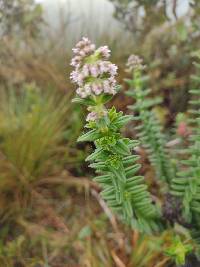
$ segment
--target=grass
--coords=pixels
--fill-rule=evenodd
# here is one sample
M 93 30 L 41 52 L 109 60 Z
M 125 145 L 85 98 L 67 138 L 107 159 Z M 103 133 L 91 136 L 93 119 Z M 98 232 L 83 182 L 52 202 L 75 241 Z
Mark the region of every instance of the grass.
M 64 164 L 66 163 L 65 151 L 67 144 L 64 150 L 65 133 L 69 124 L 66 120 L 69 110 L 69 106 L 66 97 L 55 95 L 55 93 L 42 93 L 38 88 L 33 85 L 27 85 L 22 91 L 17 93 L 15 90 L 9 90 L 1 93 L 0 110 L 0 153 L 1 161 L 0 165 L 1 175 L 0 183 L 1 199 L 1 211 L 2 221 L 7 218 L 10 212 L 15 214 L 23 209 L 27 208 L 31 192 L 38 181 L 46 176 L 51 176 L 63 169 Z

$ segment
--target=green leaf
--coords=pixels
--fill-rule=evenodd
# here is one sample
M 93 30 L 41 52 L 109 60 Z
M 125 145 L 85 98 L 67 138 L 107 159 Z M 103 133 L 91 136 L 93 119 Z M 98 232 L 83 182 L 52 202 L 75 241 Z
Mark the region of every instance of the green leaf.
M 110 101 L 113 97 L 113 95 L 105 94 L 102 96 L 102 103 L 105 104 Z
M 133 209 L 130 201 L 128 200 L 126 201 L 124 201 L 123 205 L 125 209 L 128 216 L 128 217 L 132 218 L 133 216 Z
M 77 141 L 80 142 L 90 141 L 94 141 L 102 136 L 101 135 L 101 134 L 96 131 L 98 130 L 92 130 L 80 136 Z
M 126 188 L 131 188 L 135 186 L 136 185 L 140 184 L 142 184 L 140 183 L 144 181 L 144 177 L 142 176 L 135 176 L 133 177 L 128 179 L 127 182 Z
M 125 115 L 121 117 L 116 119 L 113 123 L 116 127 L 121 128 L 129 122 L 133 120 L 133 116 L 131 115 Z
M 139 146 L 140 142 L 137 140 L 129 140 L 129 144 L 128 145 L 129 149 L 135 148 L 135 147 Z
M 72 103 L 83 104 L 81 105 L 90 106 L 95 106 L 96 104 L 94 100 L 88 98 L 86 99 L 81 98 L 77 97 L 76 97 L 72 99 Z
M 96 159 L 101 155 L 103 154 L 102 151 L 103 153 L 103 149 L 99 148 L 98 148 L 94 151 L 96 152 L 94 152 L 86 158 L 86 161 L 92 161 Z
M 116 169 L 110 166 L 109 169 L 116 177 L 117 179 L 123 182 L 127 181 L 126 180 L 126 177 L 124 171 L 125 170 L 120 169 L 116 170 Z
M 101 192 L 100 195 L 104 198 L 112 197 L 114 195 L 115 191 L 113 186 L 110 186 L 108 187 Z
M 141 165 L 140 164 L 136 164 L 132 166 L 126 168 L 125 171 L 127 177 L 131 177 L 137 173 L 141 167 Z
M 126 155 L 130 154 L 130 150 L 129 148 L 123 140 L 118 140 L 116 144 L 113 148 L 113 151 L 116 153 L 123 154 L 121 155 Z
M 102 171 L 106 171 L 107 169 L 107 167 L 104 162 L 96 162 L 98 163 L 93 163 L 88 166 L 91 168 L 92 168 Z
M 110 181 L 111 181 L 111 175 L 107 174 L 105 175 L 103 175 L 95 177 L 93 180 L 100 183 L 106 183 Z
M 133 79 L 124 79 L 124 81 L 132 87 L 133 86 L 134 88 L 135 83 Z M 130 92 L 131 92 L 131 91 L 130 90 Z
M 193 246 L 189 244 L 184 244 L 181 240 L 179 236 L 176 236 L 173 241 L 172 245 L 167 249 L 165 251 L 166 255 L 170 257 L 174 260 L 177 265 L 184 265 L 185 263 L 185 259 L 187 254 L 191 252 L 193 250 Z
M 137 155 L 131 155 L 129 156 L 128 156 L 124 158 L 123 159 L 123 163 L 126 167 L 127 166 L 134 163 L 140 159 L 141 158 Z

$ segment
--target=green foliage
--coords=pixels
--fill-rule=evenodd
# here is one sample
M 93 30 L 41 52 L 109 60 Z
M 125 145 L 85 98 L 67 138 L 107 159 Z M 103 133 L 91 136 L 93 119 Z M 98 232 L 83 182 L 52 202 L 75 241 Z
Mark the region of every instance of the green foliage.
M 137 141 L 125 138 L 121 135 L 120 130 L 126 123 L 132 119 L 132 116 L 123 115 L 122 111 L 118 113 L 114 107 L 108 110 L 106 115 L 102 116 L 99 120 L 90 122 L 86 126 L 90 130 L 77 139 L 79 142 L 88 141 L 94 142 L 95 146 L 95 151 L 85 160 L 93 162 L 89 166 L 94 168 L 99 175 L 93 179 L 100 184 L 102 188 L 101 196 L 107 201 L 109 207 L 118 212 L 126 222 L 141 231 L 150 232 L 159 228 L 157 222 L 159 214 L 153 205 L 150 195 L 147 190 L 143 177 L 137 174 L 140 168 L 140 164 L 137 163 L 138 157 L 130 152 L 138 145 Z
M 174 177 L 174 172 L 166 146 L 166 138 L 163 132 L 162 133 L 162 128 L 157 117 L 151 108 L 160 102 L 160 98 L 152 99 L 148 97 L 151 92 L 150 88 L 148 90 L 144 88 L 144 83 L 147 77 L 141 77 L 141 71 L 136 69 L 133 73 L 133 80 L 126 80 L 131 87 L 131 89 L 126 94 L 133 97 L 136 102 L 135 104 L 128 107 L 139 115 L 133 119 L 140 122 L 139 126 L 135 127 L 138 131 L 138 136 L 141 141 L 141 143 L 146 150 L 148 154 L 150 161 L 156 172 L 157 178 L 165 182 L 169 183 Z
M 173 179 L 172 188 L 172 193 L 177 196 L 181 198 L 183 202 L 183 215 L 185 219 L 188 223 L 192 223 L 196 225 L 197 222 L 199 222 L 200 204 L 199 200 L 200 184 L 199 180 L 200 170 L 200 164 L 199 160 L 200 156 L 200 140 L 199 142 L 200 134 L 199 130 L 200 128 L 200 103 L 199 98 L 200 94 L 198 88 L 200 80 L 198 76 L 193 76 L 195 89 L 190 90 L 192 98 L 190 102 L 192 106 L 191 106 L 190 110 L 191 117 L 190 121 L 191 125 L 192 133 L 190 136 L 190 143 L 189 147 L 185 150 L 185 154 L 186 154 L 188 158 L 181 161 L 181 171 L 179 171 L 177 179 Z M 200 68 L 199 64 L 195 63 L 197 70 L 199 70 Z
M 168 183 L 168 188 L 175 197 L 181 198 L 182 206 L 182 219 L 177 221 L 181 224 L 189 228 L 190 236 L 187 240 L 193 240 L 197 243 L 199 243 L 200 236 L 199 232 L 200 210 L 199 195 L 199 176 L 200 172 L 199 161 L 200 154 L 199 153 L 200 148 L 199 139 L 199 135 L 200 121 L 199 117 L 200 113 L 199 109 L 200 105 L 199 99 L 197 98 L 200 94 L 198 89 L 191 90 L 190 92 L 193 96 L 190 102 L 193 106 L 189 111 L 191 115 L 190 122 L 190 126 L 193 132 L 189 137 L 190 142 L 188 148 L 184 150 L 184 154 L 188 159 L 181 160 L 181 164 L 177 164 L 176 168 L 180 170 L 177 174 L 177 178 L 175 175 L 175 171 L 166 148 L 166 138 L 163 133 L 159 121 L 151 109 L 155 105 L 159 103 L 160 99 L 154 99 L 148 98 L 151 91 L 144 88 L 144 82 L 149 79 L 146 77 L 141 77 L 141 66 L 133 68 L 133 80 L 126 80 L 133 89 L 129 91 L 126 94 L 133 97 L 136 101 L 134 105 L 129 107 L 139 115 L 134 119 L 140 123 L 136 128 L 139 132 L 139 137 L 143 146 L 147 150 L 151 165 L 156 169 L 157 178 L 162 180 Z M 177 265 L 185 264 L 185 257 L 192 251 L 199 254 L 199 248 L 186 243 L 181 242 L 179 232 L 174 241 L 166 251 L 167 255 L 176 262 Z M 197 76 L 193 76 L 196 85 L 196 87 L 200 80 Z M 196 68 L 200 70 L 200 64 L 195 63 Z M 172 202 L 171 204 L 172 209 L 173 211 Z
M 181 240 L 179 236 L 176 236 L 173 241 L 173 242 L 170 247 L 166 249 L 165 253 L 171 258 L 174 259 L 174 260 L 177 265 L 181 265 L 185 264 L 186 255 L 190 253 L 193 249 L 193 246 L 189 244 L 184 244 Z
M 198 179 L 199 173 L 198 158 L 198 152 L 200 147 L 198 134 L 199 122 L 198 118 L 192 119 L 193 124 L 196 123 L 194 134 L 190 136 L 193 143 L 187 150 L 187 154 L 191 154 L 192 158 L 184 161 L 185 165 L 192 167 L 188 172 L 184 170 L 178 173 L 178 178 L 176 178 L 175 169 L 173 165 L 168 151 L 166 147 L 167 140 L 163 132 L 159 121 L 152 109 L 154 106 L 160 103 L 160 98 L 153 99 L 149 97 L 151 90 L 145 88 L 145 83 L 149 77 L 142 77 L 141 72 L 144 68 L 139 57 L 132 55 L 129 59 L 127 65 L 129 71 L 133 70 L 133 80 L 126 80 L 132 88 L 127 94 L 135 99 L 135 104 L 129 107 L 136 113 L 137 117 L 132 117 L 129 115 L 124 116 L 122 112 L 117 112 L 115 108 L 106 109 L 105 104 L 108 100 L 103 93 L 101 96 L 90 95 L 83 99 L 76 98 L 74 102 L 88 106 L 88 110 L 92 111 L 87 118 L 88 122 L 85 127 L 89 130 L 77 139 L 80 142 L 93 142 L 95 146 L 95 151 L 85 160 L 91 162 L 90 167 L 94 169 L 98 175 L 94 180 L 100 184 L 102 189 L 101 196 L 113 210 L 117 212 L 132 228 L 147 233 L 155 232 L 164 228 L 169 229 L 173 225 L 172 231 L 175 237 L 164 252 L 178 265 L 185 264 L 186 258 L 190 252 L 198 253 L 198 248 L 192 244 L 193 240 L 198 242 L 199 226 L 199 205 L 198 201 L 199 185 Z M 141 167 L 138 163 L 138 155 L 131 152 L 138 146 L 138 141 L 122 137 L 121 128 L 127 124 L 132 118 L 138 122 L 137 128 L 141 142 L 148 154 L 151 164 L 155 170 L 157 178 L 164 182 L 160 185 L 167 185 L 164 189 L 165 197 L 163 202 L 174 201 L 174 203 L 169 203 L 163 204 L 163 212 L 161 213 L 157 205 L 152 203 L 151 198 L 143 177 L 137 174 Z M 182 206 L 176 203 L 178 197 L 183 196 L 183 208 L 184 218 L 180 215 Z M 181 231 L 186 232 L 188 236 L 186 240 L 182 241 L 181 237 L 182 235 Z M 188 180 L 184 175 L 195 175 L 195 180 L 190 178 L 187 186 Z M 194 217 L 190 221 L 190 207 L 194 213 Z M 167 211 L 170 217 L 166 221 L 162 220 L 165 216 Z M 199 101 L 195 99 L 191 101 L 192 104 L 199 105 Z M 168 192 L 172 188 L 174 199 Z M 176 224 L 185 226 L 177 230 Z M 186 229 L 192 221 L 193 224 L 191 229 Z M 192 111 L 192 114 L 199 115 L 199 110 L 196 112 Z M 197 95 L 197 90 L 192 90 L 193 94 Z M 179 214 L 173 214 L 174 211 Z

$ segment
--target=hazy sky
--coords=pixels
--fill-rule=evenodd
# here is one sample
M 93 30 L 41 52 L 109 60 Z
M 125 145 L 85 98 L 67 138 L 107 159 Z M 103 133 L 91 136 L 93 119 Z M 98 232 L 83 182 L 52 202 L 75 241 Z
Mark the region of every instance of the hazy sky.
M 113 6 L 108 0 L 37 0 L 37 2 L 39 2 L 43 4 L 45 9 L 48 13 L 58 12 L 59 8 L 61 7 L 66 10 L 71 10 L 71 12 L 75 18 L 82 17 L 80 18 L 91 20 L 91 22 L 99 23 L 100 21 L 102 25 L 103 25 L 102 21 L 107 20 L 112 20 Z
M 70 41 L 68 38 L 68 42 L 74 43 L 74 41 L 80 39 L 80 37 L 85 35 L 92 39 L 97 40 L 101 35 L 105 33 L 109 35 L 114 39 L 116 35 L 123 31 L 123 26 L 116 20 L 112 16 L 114 9 L 112 3 L 106 0 L 35 0 L 38 2 L 43 4 L 45 13 L 45 18 L 51 26 L 56 28 L 59 24 L 65 21 L 69 20 L 70 23 L 67 28 L 68 36 L 70 36 Z
M 36 0 L 36 2 L 43 3 L 45 7 L 58 6 L 61 4 L 61 5 L 65 4 L 64 5 L 70 4 L 74 11 L 78 12 L 80 11 L 84 13 L 86 12 L 87 14 L 91 9 L 98 10 L 101 14 L 101 11 L 112 14 L 113 8 L 112 9 L 112 4 L 107 0 Z M 180 15 L 184 14 L 187 11 L 188 5 L 189 0 L 178 0 L 177 3 L 179 7 L 178 11 Z M 167 1 L 170 3 L 173 1 L 169 0 Z
M 45 11 L 46 18 L 51 22 L 55 23 L 54 19 L 56 20 L 59 16 L 60 10 L 64 11 L 71 11 L 73 21 L 76 20 L 76 23 L 82 24 L 82 23 L 87 21 L 88 24 L 92 25 L 96 24 L 100 30 L 107 29 L 109 24 L 109 28 L 114 24 L 114 27 L 116 22 L 112 17 L 113 11 L 113 7 L 112 3 L 107 0 L 36 0 L 36 2 L 42 3 L 44 7 Z M 178 10 L 178 15 L 180 16 L 186 13 L 188 9 L 188 5 L 189 0 L 177 0 Z M 172 3 L 172 0 L 166 0 L 170 3 Z
M 69 36 L 74 40 L 70 40 L 73 42 L 78 39 L 85 34 L 89 37 L 96 40 L 101 33 L 105 33 L 113 36 L 113 40 L 115 38 L 115 34 L 120 34 L 123 30 L 123 26 L 117 21 L 112 17 L 114 9 L 112 3 L 107 0 L 36 0 L 36 2 L 42 3 L 44 7 L 45 14 L 45 18 L 50 25 L 55 28 L 60 24 L 58 23 L 69 20 L 70 22 L 67 29 Z M 188 9 L 188 0 L 178 0 L 178 15 L 180 16 L 186 13 Z M 172 3 L 172 0 L 166 0 L 170 3 Z M 123 34 L 124 37 L 124 31 Z

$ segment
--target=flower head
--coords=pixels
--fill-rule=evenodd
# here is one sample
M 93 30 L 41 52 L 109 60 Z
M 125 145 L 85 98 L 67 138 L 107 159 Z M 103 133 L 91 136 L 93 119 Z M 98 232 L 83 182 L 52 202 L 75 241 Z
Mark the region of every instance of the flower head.
M 102 46 L 95 50 L 95 45 L 91 43 L 91 41 L 87 38 L 83 37 L 81 41 L 77 43 L 74 49 L 73 47 L 74 56 L 71 61 L 71 65 L 76 69 L 71 73 L 70 77 L 73 82 L 78 85 L 79 88 L 75 92 L 82 98 L 86 98 L 95 95 L 97 96 L 101 94 L 110 94 L 114 95 L 116 92 L 115 88 L 116 84 L 116 80 L 115 77 L 117 73 L 117 66 L 109 61 L 108 60 L 110 56 L 110 49 L 106 46 Z
M 130 55 L 127 62 L 126 67 L 127 65 L 127 71 L 130 72 L 134 71 L 135 70 L 141 70 L 145 68 L 147 66 L 143 65 L 143 58 L 142 60 L 139 56 L 135 55 Z

